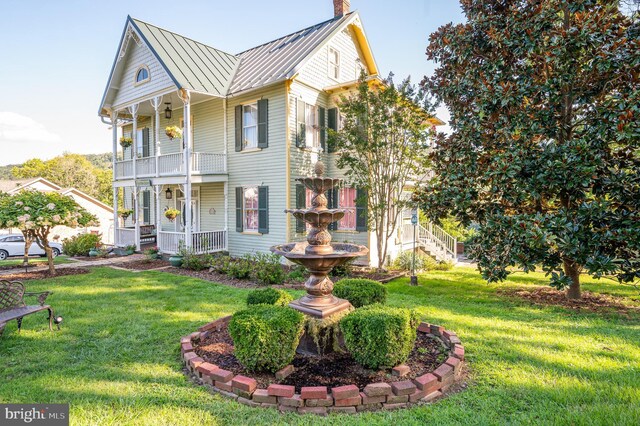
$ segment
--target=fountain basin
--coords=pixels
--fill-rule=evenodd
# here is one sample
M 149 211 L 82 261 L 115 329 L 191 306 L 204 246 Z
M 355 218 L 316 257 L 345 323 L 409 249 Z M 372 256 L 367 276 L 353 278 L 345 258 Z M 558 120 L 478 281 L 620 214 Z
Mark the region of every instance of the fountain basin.
M 285 210 L 286 213 L 290 213 L 295 217 L 308 223 L 313 227 L 324 227 L 333 222 L 340 221 L 348 210 L 342 209 L 329 209 L 314 211 L 306 209 L 292 209 L 290 210 Z

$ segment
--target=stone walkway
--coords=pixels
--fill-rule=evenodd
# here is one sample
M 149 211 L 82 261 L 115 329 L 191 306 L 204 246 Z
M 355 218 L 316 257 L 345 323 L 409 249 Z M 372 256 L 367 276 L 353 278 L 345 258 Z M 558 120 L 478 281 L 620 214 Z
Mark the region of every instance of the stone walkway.
M 146 255 L 142 254 L 136 254 L 128 256 L 121 256 L 89 261 L 78 260 L 71 258 L 67 258 L 72 262 L 70 263 L 59 264 L 55 265 L 56 270 L 72 268 L 80 268 L 96 266 L 105 266 L 122 263 L 131 262 L 144 259 Z M 29 272 L 33 272 L 48 269 L 47 262 L 37 263 L 37 266 L 30 266 L 28 270 Z M 0 270 L 0 276 L 14 274 L 17 272 L 22 270 L 22 268 L 10 268 L 12 269 Z

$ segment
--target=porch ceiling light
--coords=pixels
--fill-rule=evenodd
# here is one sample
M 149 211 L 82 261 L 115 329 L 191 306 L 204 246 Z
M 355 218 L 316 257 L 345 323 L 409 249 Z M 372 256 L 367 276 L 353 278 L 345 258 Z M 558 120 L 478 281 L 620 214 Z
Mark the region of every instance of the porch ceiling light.
M 168 188 L 165 193 L 166 199 L 168 200 L 172 199 L 172 192 L 170 188 Z
M 171 119 L 172 116 L 171 103 L 165 103 L 165 105 L 167 105 L 164 111 L 165 118 L 167 119 Z

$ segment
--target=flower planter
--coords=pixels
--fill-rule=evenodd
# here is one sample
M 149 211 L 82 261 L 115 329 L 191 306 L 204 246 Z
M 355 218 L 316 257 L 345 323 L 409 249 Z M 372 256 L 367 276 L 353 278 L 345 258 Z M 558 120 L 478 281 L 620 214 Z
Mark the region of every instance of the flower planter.
M 172 266 L 176 267 L 180 267 L 182 265 L 183 261 L 183 257 L 178 255 L 173 255 L 169 257 L 169 261 L 171 265 Z
M 97 249 L 93 248 L 91 249 L 90 249 L 88 254 L 90 258 L 91 257 L 97 257 L 99 253 Z

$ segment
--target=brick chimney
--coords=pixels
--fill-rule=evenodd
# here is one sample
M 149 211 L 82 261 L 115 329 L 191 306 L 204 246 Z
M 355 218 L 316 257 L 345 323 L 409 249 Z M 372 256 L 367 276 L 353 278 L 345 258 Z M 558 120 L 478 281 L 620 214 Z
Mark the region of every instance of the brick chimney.
M 337 17 L 341 16 L 350 12 L 350 0 L 333 0 L 334 8 L 334 16 Z

